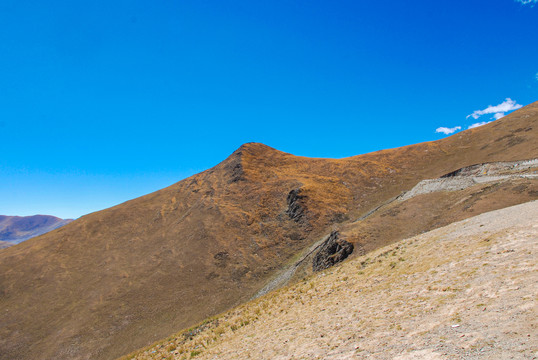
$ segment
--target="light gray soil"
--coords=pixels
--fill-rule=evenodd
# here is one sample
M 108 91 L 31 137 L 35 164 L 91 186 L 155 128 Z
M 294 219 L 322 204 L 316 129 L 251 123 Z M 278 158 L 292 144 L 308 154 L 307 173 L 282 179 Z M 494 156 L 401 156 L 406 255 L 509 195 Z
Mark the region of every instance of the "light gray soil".
M 538 318 L 537 307 L 538 285 L 538 201 L 488 213 L 438 229 L 377 252 L 381 262 L 376 261 L 369 269 L 360 270 L 360 258 L 318 277 L 309 291 L 291 289 L 273 300 L 274 304 L 270 315 L 262 315 L 255 323 L 223 336 L 220 344 L 203 352 L 202 358 L 213 359 L 454 359 L 535 359 L 538 355 Z M 390 249 L 397 255 L 384 254 Z M 291 296 L 295 299 L 291 302 L 286 299 Z
M 399 196 L 398 200 L 404 201 L 418 195 L 442 191 L 456 191 L 463 190 L 476 184 L 498 182 L 516 178 L 538 179 L 536 172 L 538 167 L 538 159 L 531 159 L 514 162 L 500 162 L 480 164 L 474 165 L 460 169 L 453 173 L 449 174 L 437 179 L 429 179 L 421 181 L 409 191 Z

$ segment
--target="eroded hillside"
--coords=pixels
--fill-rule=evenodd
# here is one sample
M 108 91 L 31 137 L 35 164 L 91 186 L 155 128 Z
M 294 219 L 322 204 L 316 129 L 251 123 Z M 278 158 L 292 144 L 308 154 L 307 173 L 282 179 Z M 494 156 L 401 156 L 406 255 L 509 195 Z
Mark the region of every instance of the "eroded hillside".
M 293 156 L 259 144 L 246 144 L 217 166 L 159 191 L 108 209 L 85 216 L 62 228 L 0 252 L 0 359 L 32 359 L 37 352 L 42 358 L 109 359 L 126 353 L 248 300 L 289 263 L 334 228 L 342 229 L 353 242 L 369 251 L 386 243 L 372 229 L 369 237 L 364 238 L 365 229 L 354 238 L 353 221 L 414 186 L 421 180 L 436 178 L 460 168 L 480 163 L 538 158 L 538 103 L 534 103 L 490 124 L 462 132 L 446 139 L 342 159 L 315 159 Z M 417 231 L 444 224 L 433 219 Z M 465 217 L 479 213 L 478 205 L 473 212 L 468 211 Z M 524 194 L 516 199 L 514 203 L 526 201 Z M 395 241 L 405 234 L 388 240 Z
M 538 201 L 482 214 L 379 249 L 236 308 L 123 359 L 292 359 L 485 359 L 530 359 L 536 355 L 538 339 L 537 325 L 538 257 Z

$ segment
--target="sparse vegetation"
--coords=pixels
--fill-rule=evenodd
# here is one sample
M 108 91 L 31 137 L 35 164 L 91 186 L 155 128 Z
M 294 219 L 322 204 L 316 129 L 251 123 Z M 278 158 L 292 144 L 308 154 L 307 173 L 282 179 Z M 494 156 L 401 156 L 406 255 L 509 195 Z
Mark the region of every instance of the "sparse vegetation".
M 490 289 L 492 285 L 483 283 L 483 276 L 489 274 L 477 266 L 469 257 L 482 258 L 485 254 L 479 238 L 461 239 L 449 229 L 440 235 L 438 231 L 434 234 L 413 239 L 413 242 L 420 244 L 419 248 L 410 247 L 411 240 L 398 243 L 399 251 L 405 250 L 409 253 L 408 260 L 398 260 L 394 269 L 387 271 L 387 264 L 393 264 L 387 256 L 395 248 L 393 244 L 372 254 L 386 259 L 380 264 L 374 263 L 368 267 L 368 274 L 358 274 L 355 269 L 362 268 L 363 257 L 345 263 L 336 270 L 324 272 L 323 276 L 318 275 L 271 293 L 215 318 L 212 323 L 219 326 L 208 327 L 184 344 L 188 352 L 206 349 L 200 357 L 211 358 L 225 349 L 234 355 L 239 343 L 249 342 L 251 352 L 268 342 L 282 343 L 272 338 L 294 341 L 296 336 L 286 337 L 286 329 L 292 325 L 291 332 L 308 333 L 313 328 L 305 325 L 304 320 L 292 320 L 299 316 L 314 322 L 323 330 L 322 339 L 333 339 L 322 343 L 317 342 L 309 347 L 328 352 L 335 350 L 356 352 L 373 351 L 369 342 L 377 337 L 369 336 L 353 341 L 355 334 L 381 331 L 384 335 L 388 328 L 391 333 L 384 341 L 400 338 L 402 332 L 416 331 L 416 335 L 403 341 L 428 336 L 429 341 L 456 342 L 471 340 L 472 336 L 460 337 L 458 331 L 470 326 L 479 326 L 480 316 L 485 316 L 484 303 L 471 304 L 480 297 L 478 287 Z M 149 348 L 139 353 L 137 359 L 154 359 Z M 496 237 L 492 247 L 499 241 L 516 241 L 508 234 L 504 238 Z M 470 296 L 461 289 L 470 283 L 475 284 Z M 497 266 L 492 257 L 497 256 L 497 252 L 491 252 L 489 262 L 492 267 Z M 428 282 L 428 292 L 424 292 L 421 281 Z M 513 252 L 508 254 L 525 256 L 526 252 Z M 351 286 L 342 287 L 343 278 Z M 451 271 L 457 261 L 458 272 Z M 394 347 L 402 346 L 399 342 L 395 340 Z M 496 323 L 496 327 L 488 328 L 493 332 L 500 324 Z M 180 333 L 171 339 L 183 338 Z M 512 262 L 506 258 L 506 262 L 510 267 Z M 269 351 L 278 351 L 279 345 Z M 428 330 L 418 330 L 424 325 Z M 514 319 L 515 323 L 522 324 L 520 320 Z M 461 282 L 465 275 L 465 285 Z M 494 313 L 495 320 L 500 315 Z M 515 294 L 515 299 L 521 298 Z
M 0 331 L 2 342 L 0 352 L 8 358 L 28 360 L 39 354 L 69 353 L 74 358 L 110 359 L 179 329 L 199 322 L 209 314 L 219 313 L 250 297 L 287 264 L 292 266 L 300 253 L 337 227 L 342 237 L 355 244 L 355 251 L 347 261 L 353 262 L 352 271 L 347 264 L 310 278 L 308 258 L 296 271 L 296 279 L 307 279 L 295 287 L 292 296 L 282 299 L 277 291 L 255 303 L 259 311 L 240 308 L 183 332 L 172 340 L 185 359 L 194 351 L 203 351 L 262 322 L 293 314 L 295 310 L 329 312 L 310 308 L 322 295 L 344 293 L 353 286 L 352 296 L 362 299 L 370 296 L 367 284 L 387 294 L 410 274 L 423 274 L 431 279 L 432 306 L 449 304 L 465 291 L 440 291 L 445 286 L 461 289 L 464 285 L 448 284 L 430 269 L 446 264 L 436 249 L 421 255 L 422 263 L 414 259 L 424 242 L 415 239 L 412 246 L 389 245 L 401 240 L 483 212 L 527 201 L 538 196 L 536 181 L 522 178 L 492 185 L 476 184 L 461 191 L 422 194 L 406 200 L 388 201 L 414 186 L 418 181 L 454 171 L 457 167 L 497 160 L 517 160 L 537 156 L 536 103 L 496 121 L 491 130 L 480 128 L 446 139 L 342 159 L 310 159 L 281 152 L 260 144 L 245 145 L 216 167 L 154 193 L 79 219 L 57 231 L 25 244 L 0 251 L 0 288 L 6 289 L 2 295 L 2 306 L 9 310 L 9 321 Z M 493 271 L 490 260 L 499 250 L 494 250 L 475 262 L 479 270 L 467 276 L 480 276 L 484 270 Z M 508 143 L 517 127 L 530 129 L 517 134 L 524 142 Z M 297 194 L 291 218 L 287 196 L 295 189 Z M 497 240 L 489 233 L 490 241 L 480 243 L 480 250 L 492 248 Z M 506 253 L 502 256 L 530 255 L 526 249 L 518 253 Z M 332 279 L 334 288 L 328 289 L 325 279 Z M 449 254 L 461 249 L 441 248 Z M 167 343 L 157 351 L 161 354 L 167 350 Z M 359 264 L 353 261 L 353 256 L 361 258 Z M 382 323 L 383 315 L 373 321 Z

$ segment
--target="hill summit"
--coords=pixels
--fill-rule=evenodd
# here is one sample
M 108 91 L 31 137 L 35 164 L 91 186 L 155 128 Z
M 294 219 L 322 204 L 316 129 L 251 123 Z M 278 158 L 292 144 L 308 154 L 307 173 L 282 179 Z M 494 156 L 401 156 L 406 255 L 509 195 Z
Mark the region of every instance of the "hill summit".
M 340 238 L 354 245 L 353 257 L 406 237 L 487 211 L 528 201 L 538 195 L 531 178 L 514 178 L 507 182 L 481 183 L 457 192 L 440 192 L 418 195 L 402 202 L 393 200 L 425 179 L 435 179 L 462 168 L 478 164 L 538 158 L 538 103 L 533 103 L 495 122 L 441 140 L 340 159 L 301 158 L 257 143 L 244 144 L 219 165 L 163 189 L 105 210 L 84 216 L 63 227 L 0 252 L 0 359 L 33 359 L 37 353 L 44 359 L 110 359 L 127 353 L 249 300 L 272 282 L 277 288 L 290 279 L 308 275 L 312 270 L 308 256 L 335 230 Z

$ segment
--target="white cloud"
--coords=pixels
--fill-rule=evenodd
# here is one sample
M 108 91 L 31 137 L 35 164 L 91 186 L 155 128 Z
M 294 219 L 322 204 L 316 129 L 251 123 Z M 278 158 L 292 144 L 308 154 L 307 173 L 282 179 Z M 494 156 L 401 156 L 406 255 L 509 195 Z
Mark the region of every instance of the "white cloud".
M 536 74 L 536 80 L 538 80 L 538 71 Z
M 436 129 L 436 133 L 443 133 L 446 135 L 448 135 L 453 133 L 456 131 L 461 129 L 461 126 L 455 126 L 457 127 L 450 128 L 444 127 L 440 127 Z
M 534 4 L 538 3 L 538 0 L 515 0 L 515 1 L 525 5 L 530 4 Z
M 484 121 L 485 122 L 480 122 L 472 124 L 473 125 L 468 126 L 468 129 L 476 128 L 477 127 L 490 123 L 491 121 L 486 122 Z
M 490 105 L 485 109 L 481 110 L 476 110 L 471 114 L 467 116 L 467 118 L 472 117 L 476 119 L 485 114 L 494 114 L 493 118 L 498 119 L 504 116 L 506 112 L 516 110 L 523 107 L 515 101 L 509 98 L 506 98 L 505 101 L 500 104 L 494 106 Z

